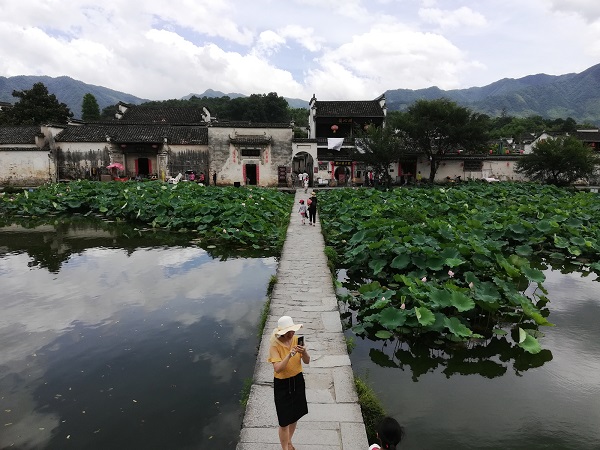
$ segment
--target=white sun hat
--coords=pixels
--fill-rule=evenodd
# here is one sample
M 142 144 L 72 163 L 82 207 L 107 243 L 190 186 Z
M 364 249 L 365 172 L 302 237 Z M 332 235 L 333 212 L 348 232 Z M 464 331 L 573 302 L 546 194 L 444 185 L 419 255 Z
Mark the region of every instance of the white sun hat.
M 276 329 L 275 328 L 275 333 L 277 336 L 281 336 L 290 331 L 298 331 L 304 324 L 294 324 L 293 319 L 289 316 L 283 316 L 278 319 L 278 325 Z

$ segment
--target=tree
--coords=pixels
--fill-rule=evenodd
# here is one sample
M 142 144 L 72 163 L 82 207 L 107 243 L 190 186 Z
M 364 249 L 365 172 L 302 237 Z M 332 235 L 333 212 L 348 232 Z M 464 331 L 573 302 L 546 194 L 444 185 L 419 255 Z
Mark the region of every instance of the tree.
M 363 161 L 368 165 L 372 166 L 376 175 L 383 174 L 384 182 L 389 186 L 391 179 L 389 175 L 389 166 L 393 163 L 399 161 L 404 153 L 406 148 L 403 140 L 398 132 L 392 126 L 387 125 L 379 127 L 372 125 L 368 126 L 365 131 L 357 128 L 355 132 L 355 159 Z
M 470 153 L 484 152 L 488 141 L 487 131 L 489 126 L 489 117 L 483 114 L 471 112 L 468 108 L 460 106 L 447 99 L 438 99 L 436 100 L 419 100 L 409 107 L 407 111 L 399 115 L 394 125 L 402 133 L 407 145 L 413 150 L 429 157 L 431 164 L 429 179 L 432 183 L 441 161 L 441 156 L 460 150 Z
M 600 157 L 587 145 L 573 136 L 563 136 L 553 139 L 548 139 L 539 143 L 532 148 L 532 153 L 525 155 L 517 162 L 515 172 L 523 174 L 533 181 L 540 181 L 556 185 L 568 185 L 580 179 L 586 179 L 591 177 L 600 163 Z
M 21 99 L 16 102 L 12 108 L 2 112 L 2 123 L 9 125 L 37 125 L 49 123 L 65 124 L 73 115 L 65 103 L 59 103 L 54 94 L 49 94 L 46 86 L 42 83 L 35 83 L 31 89 L 21 91 L 13 90 L 12 96 Z
M 100 118 L 100 109 L 96 99 L 94 95 L 90 93 L 86 93 L 83 98 L 82 107 L 82 119 L 85 121 L 98 121 Z

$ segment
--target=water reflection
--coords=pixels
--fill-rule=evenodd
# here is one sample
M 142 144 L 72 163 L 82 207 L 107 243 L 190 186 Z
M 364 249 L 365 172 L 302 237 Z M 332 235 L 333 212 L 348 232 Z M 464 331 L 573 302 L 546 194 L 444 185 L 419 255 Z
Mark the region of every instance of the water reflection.
M 233 448 L 238 438 L 242 413 L 238 398 L 245 378 L 252 377 L 258 340 L 256 328 L 269 277 L 276 272 L 275 258 L 233 258 L 217 260 L 179 235 L 176 246 L 153 235 L 160 247 L 144 245 L 144 236 L 126 238 L 118 228 L 102 223 L 99 228 L 61 224 L 60 232 L 47 228 L 28 230 L 16 227 L 0 230 L 0 273 L 3 293 L 0 302 L 0 389 L 2 393 L 0 448 L 162 448 L 201 448 L 209 444 L 222 448 Z
M 597 449 L 600 441 L 600 358 L 600 328 L 597 323 L 600 312 L 597 275 L 575 272 L 563 266 L 558 270 L 546 269 L 544 285 L 548 290 L 550 318 L 556 327 L 543 327 L 540 342 L 544 349 L 539 355 L 530 355 L 515 347 L 509 337 L 496 337 L 468 347 L 438 348 L 417 340 L 407 343 L 387 343 L 354 337 L 357 346 L 350 356 L 356 374 L 366 377 L 384 403 L 386 410 L 407 428 L 407 437 L 401 448 L 407 449 Z

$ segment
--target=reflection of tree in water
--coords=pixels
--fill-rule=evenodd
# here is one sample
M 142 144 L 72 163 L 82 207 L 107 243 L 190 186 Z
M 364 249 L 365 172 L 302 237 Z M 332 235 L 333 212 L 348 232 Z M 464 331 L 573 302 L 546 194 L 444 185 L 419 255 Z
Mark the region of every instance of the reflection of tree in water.
M 529 369 L 540 367 L 545 363 L 552 360 L 552 353 L 546 349 L 535 355 L 528 353 L 510 342 L 504 337 L 494 337 L 485 341 L 462 343 L 458 345 L 442 345 L 424 342 L 422 336 L 411 340 L 403 340 L 385 341 L 381 349 L 371 349 L 369 353 L 371 360 L 376 364 L 383 367 L 395 367 L 403 370 L 410 369 L 412 373 L 412 378 L 415 383 L 422 374 L 439 369 L 449 378 L 454 375 L 479 375 L 489 379 L 503 376 L 511 365 L 516 375 Z
M 247 249 L 220 245 L 206 245 L 193 233 L 185 233 L 161 229 L 141 228 L 131 224 L 110 222 L 97 217 L 69 216 L 70 217 L 20 218 L 0 219 L 0 230 L 3 226 L 7 232 L 0 234 L 0 248 L 4 251 L 27 253 L 31 258 L 28 267 L 42 267 L 53 273 L 58 273 L 64 263 L 70 259 L 72 255 L 80 254 L 91 248 L 118 248 L 126 250 L 129 256 L 139 249 L 157 246 L 194 246 L 203 248 L 214 259 L 225 260 L 236 257 L 267 257 L 276 256 L 273 250 L 246 248 Z

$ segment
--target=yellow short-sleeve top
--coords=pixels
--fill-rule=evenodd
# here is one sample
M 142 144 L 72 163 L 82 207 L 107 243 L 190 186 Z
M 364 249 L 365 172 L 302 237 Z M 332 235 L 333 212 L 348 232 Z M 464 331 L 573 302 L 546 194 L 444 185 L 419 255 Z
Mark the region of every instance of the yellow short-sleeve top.
M 298 338 L 295 334 L 292 339 L 291 346 L 287 347 L 280 343 L 280 341 L 276 338 L 274 343 L 270 347 L 268 362 L 272 363 L 276 363 L 284 360 L 286 356 L 290 353 L 292 348 L 296 346 L 298 342 Z M 280 379 L 284 379 L 292 377 L 302 372 L 301 355 L 300 353 L 296 353 L 289 361 L 284 370 L 278 373 L 274 371 L 274 377 Z

